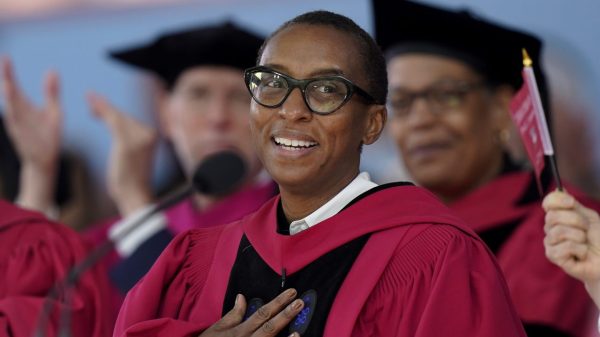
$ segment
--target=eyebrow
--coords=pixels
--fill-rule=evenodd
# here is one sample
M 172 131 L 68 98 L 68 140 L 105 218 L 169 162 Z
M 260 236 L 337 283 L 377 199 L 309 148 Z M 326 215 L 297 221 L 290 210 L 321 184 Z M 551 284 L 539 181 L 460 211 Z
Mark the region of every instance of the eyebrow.
M 428 89 L 445 85 L 463 85 L 467 84 L 478 83 L 478 81 L 474 80 L 458 79 L 454 77 L 442 77 L 428 84 L 424 89 Z M 405 84 L 399 84 L 401 85 L 390 86 L 389 89 L 391 91 L 396 90 L 403 91 L 410 90 L 410 88 L 407 88 Z
M 318 69 L 313 71 L 308 74 L 309 78 L 317 76 L 324 76 L 339 75 L 343 76 L 345 75 L 344 71 L 338 68 L 324 68 Z M 290 73 L 288 68 L 282 65 L 278 64 L 270 63 L 261 65 L 270 68 L 283 73 L 287 75 Z

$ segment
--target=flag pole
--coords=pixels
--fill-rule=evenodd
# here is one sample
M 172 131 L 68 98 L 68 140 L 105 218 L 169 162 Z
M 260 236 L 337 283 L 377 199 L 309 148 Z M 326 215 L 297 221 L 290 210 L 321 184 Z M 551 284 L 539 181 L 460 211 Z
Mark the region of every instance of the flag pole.
M 555 155 L 548 128 L 548 124 L 545 117 L 544 108 L 541 101 L 534 72 L 532 67 L 533 62 L 524 48 L 522 49 L 523 57 L 524 75 L 527 79 L 526 84 L 530 86 L 530 90 L 534 96 L 534 101 L 538 108 L 538 112 L 537 120 L 541 134 L 542 141 L 545 155 L 549 160 L 552 175 L 558 190 L 562 191 L 563 187 L 559 173 Z
M 552 174 L 554 178 L 555 183 L 559 191 L 563 191 L 563 188 L 561 180 L 559 173 L 555 155 L 550 155 L 549 158 Z

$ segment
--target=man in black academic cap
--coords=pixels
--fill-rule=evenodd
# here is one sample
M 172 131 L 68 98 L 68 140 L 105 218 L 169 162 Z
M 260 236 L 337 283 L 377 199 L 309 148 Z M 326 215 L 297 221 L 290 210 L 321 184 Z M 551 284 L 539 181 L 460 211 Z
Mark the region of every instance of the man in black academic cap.
M 174 235 L 189 229 L 223 224 L 237 219 L 256 209 L 275 193 L 275 186 L 265 174 L 252 146 L 248 121 L 250 97 L 243 80 L 243 70 L 254 64 L 258 49 L 263 42 L 262 38 L 229 22 L 218 25 L 207 26 L 163 34 L 150 43 L 112 52 L 111 56 L 117 60 L 152 73 L 160 80 L 158 113 L 160 129 L 173 146 L 187 179 L 191 179 L 198 164 L 211 155 L 223 151 L 235 151 L 243 160 L 247 169 L 245 180 L 234 192 L 221 198 L 198 194 L 153 217 L 126 238 L 117 242 L 116 251 L 121 260 L 111 267 L 111 277 L 124 295 L 147 270 Z M 113 237 L 146 212 L 153 202 L 148 186 L 155 131 L 124 115 L 98 95 L 91 95 L 89 101 L 94 111 L 108 126 L 114 138 L 109 177 L 109 191 L 119 207 L 124 219 L 104 229 L 104 236 Z
M 532 172 L 510 160 L 511 127 L 509 105 L 513 95 L 521 87 L 522 48 L 526 48 L 532 59 L 544 105 L 549 113 L 548 98 L 543 73 L 540 67 L 541 41 L 534 36 L 478 18 L 466 11 L 454 12 L 407 1 L 395 3 L 374 0 L 377 40 L 386 53 L 389 83 L 389 103 L 391 133 L 397 143 L 405 165 L 415 182 L 429 189 L 468 221 L 495 254 L 504 273 L 514 302 L 529 336 L 583 336 L 589 329 L 591 304 L 583 287 L 545 259 L 543 245 L 544 212 Z

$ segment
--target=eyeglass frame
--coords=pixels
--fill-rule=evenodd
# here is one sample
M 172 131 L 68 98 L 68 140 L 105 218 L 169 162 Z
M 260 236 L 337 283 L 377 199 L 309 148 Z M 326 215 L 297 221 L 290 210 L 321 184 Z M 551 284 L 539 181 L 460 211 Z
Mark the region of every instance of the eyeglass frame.
M 306 79 L 299 80 L 268 67 L 264 66 L 256 66 L 246 69 L 244 72 L 244 80 L 247 88 L 253 100 L 260 105 L 269 108 L 277 108 L 283 105 L 291 93 L 295 88 L 299 88 L 306 106 L 311 112 L 320 115 L 328 115 L 338 110 L 346 104 L 351 99 L 355 92 L 357 93 L 367 100 L 369 104 L 384 104 L 377 101 L 374 97 L 345 77 L 340 75 L 322 76 Z M 340 105 L 331 111 L 327 112 L 320 112 L 313 109 L 308 102 L 306 95 L 306 89 L 309 84 L 316 81 L 327 80 L 341 80 L 346 86 L 348 90 Z M 255 96 L 250 87 L 250 77 L 255 73 L 261 71 L 275 74 L 286 80 L 288 85 L 287 92 L 283 97 L 280 102 L 274 105 L 268 105 L 260 102 Z
M 428 103 L 434 102 L 435 100 L 431 98 L 434 91 L 432 87 L 422 90 L 409 93 L 411 100 L 409 105 L 405 109 L 407 113 L 400 114 L 396 113 L 397 108 L 394 107 L 393 100 L 388 98 L 388 104 L 390 112 L 394 115 L 401 117 L 405 117 L 409 115 L 411 108 L 419 98 L 422 98 Z M 464 102 L 464 97 L 474 90 L 483 89 L 487 89 L 490 87 L 488 83 L 481 81 L 477 81 L 475 82 L 460 82 L 459 84 L 460 88 L 455 89 L 456 91 L 460 90 L 461 98 Z

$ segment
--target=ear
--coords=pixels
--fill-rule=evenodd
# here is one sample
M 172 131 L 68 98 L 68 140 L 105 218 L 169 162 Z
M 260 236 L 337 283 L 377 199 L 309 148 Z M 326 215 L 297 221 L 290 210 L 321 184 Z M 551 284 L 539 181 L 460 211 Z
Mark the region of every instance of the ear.
M 492 112 L 492 122 L 495 127 L 494 131 L 497 136 L 497 140 L 500 146 L 509 154 L 513 161 L 518 163 L 525 161 L 527 157 L 525 149 L 520 138 L 519 133 L 510 116 L 510 103 L 515 93 L 514 89 L 506 84 L 496 89 L 494 93 L 494 108 Z
M 375 142 L 380 136 L 383 131 L 385 125 L 387 120 L 387 109 L 385 105 L 370 105 L 367 114 L 366 126 L 364 135 L 362 139 L 363 144 L 369 145 Z

